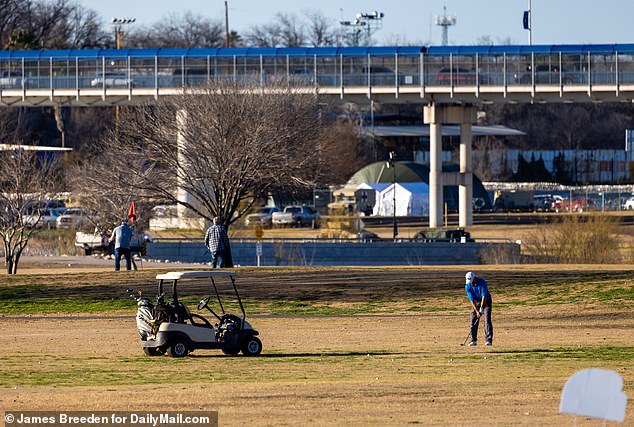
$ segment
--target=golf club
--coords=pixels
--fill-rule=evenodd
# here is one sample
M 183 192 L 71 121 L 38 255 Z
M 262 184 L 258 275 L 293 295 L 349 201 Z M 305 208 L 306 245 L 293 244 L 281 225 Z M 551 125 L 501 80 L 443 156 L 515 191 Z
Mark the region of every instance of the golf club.
M 461 346 L 465 346 L 471 335 L 471 332 L 469 332 L 469 333 L 464 341 L 461 345 Z
M 471 332 L 469 332 L 469 333 L 464 341 L 461 345 L 462 346 L 466 346 L 467 342 L 471 336 Z M 479 325 L 480 318 L 477 318 L 476 321 L 476 327 L 480 326 Z

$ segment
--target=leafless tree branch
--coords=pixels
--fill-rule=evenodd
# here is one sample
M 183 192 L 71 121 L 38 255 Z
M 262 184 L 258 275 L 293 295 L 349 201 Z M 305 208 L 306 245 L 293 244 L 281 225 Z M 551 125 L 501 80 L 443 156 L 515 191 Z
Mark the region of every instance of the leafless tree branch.
M 208 219 L 218 216 L 227 227 L 247 211 L 257 198 L 282 189 L 288 190 L 314 184 L 320 172 L 321 157 L 320 139 L 324 126 L 316 96 L 296 93 L 288 86 L 280 86 L 273 92 L 263 92 L 259 86 L 224 82 L 205 87 L 194 95 L 188 94 L 129 110 L 121 117 L 118 139 L 111 135 L 102 140 L 103 151 L 92 164 L 103 164 L 109 188 L 122 185 L 136 198 L 184 205 L 199 216 Z M 191 196 L 191 201 L 179 200 L 177 191 L 179 187 Z

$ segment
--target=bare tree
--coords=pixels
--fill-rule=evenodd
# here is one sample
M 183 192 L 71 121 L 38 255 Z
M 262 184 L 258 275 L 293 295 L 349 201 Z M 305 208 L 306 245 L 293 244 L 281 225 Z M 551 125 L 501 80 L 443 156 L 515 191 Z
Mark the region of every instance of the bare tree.
M 120 175 L 115 163 L 116 153 L 84 153 L 83 159 L 68 171 L 67 179 L 74 195 L 80 195 L 82 206 L 97 214 L 87 218 L 94 227 L 95 232 L 105 238 L 109 237 L 114 227 L 118 225 L 127 215 L 131 202 L 135 202 L 137 214 L 136 225 L 140 231 L 149 225 L 149 213 L 156 204 L 151 197 L 142 197 L 148 193 L 139 194 L 138 182 L 131 186 L 130 180 L 135 176 L 128 174 Z M 111 185 L 104 185 L 107 181 Z
M 261 26 L 254 26 L 246 35 L 246 43 L 251 46 L 258 47 L 281 47 L 280 29 L 278 25 L 273 23 L 269 23 Z
M 21 256 L 31 237 L 37 231 L 35 227 L 41 216 L 41 206 L 37 203 L 55 190 L 59 180 L 56 175 L 57 169 L 55 163 L 42 160 L 38 160 L 34 152 L 16 151 L 0 151 L 0 162 L 4 165 L 0 169 L 0 236 L 3 241 L 3 249 L 7 274 L 16 274 Z M 27 213 L 32 217 L 29 221 L 26 217 Z
M 127 38 L 126 46 L 131 47 L 174 47 L 185 48 L 208 47 L 224 47 L 224 27 L 220 20 L 213 20 L 197 15 L 188 12 L 183 15 L 173 14 L 149 27 L 143 28 L 130 33 Z
M 261 26 L 255 26 L 247 34 L 247 44 L 256 47 L 299 47 L 306 45 L 306 35 L 303 29 L 305 24 L 298 19 L 296 15 L 290 14 L 278 13 L 272 22 Z
M 321 143 L 323 148 L 322 161 L 324 165 L 324 171 L 320 179 L 320 184 L 325 185 L 342 185 L 356 172 L 369 162 L 368 151 L 364 149 L 360 139 L 357 127 L 350 123 L 342 121 L 333 126 L 330 126 L 325 133 Z
M 33 47 L 40 48 L 62 49 L 85 48 L 101 46 L 107 39 L 107 34 L 102 30 L 97 13 L 78 4 L 64 0 L 27 2 L 21 27 L 31 35 Z
M 281 41 L 283 47 L 295 47 L 304 46 L 306 42 L 306 37 L 303 28 L 303 23 L 299 21 L 295 14 L 278 13 L 275 18 L 279 25 Z
M 111 135 L 102 141 L 103 151 L 94 163 L 107 165 L 109 172 L 104 178 L 108 188 L 124 184 L 135 197 L 143 197 L 154 202 L 168 202 L 185 206 L 194 213 L 206 219 L 218 216 L 224 225 L 229 226 L 248 211 L 256 199 L 280 188 L 289 189 L 310 186 L 315 182 L 320 170 L 320 138 L 323 126 L 317 96 L 310 94 L 295 93 L 287 84 L 264 93 L 258 85 L 248 86 L 225 82 L 199 89 L 195 95 L 187 94 L 167 100 L 160 100 L 154 105 L 128 109 L 120 121 L 118 140 Z M 190 194 L 190 199 L 179 198 L 177 187 Z
M 307 29 L 305 38 L 310 45 L 315 47 L 330 46 L 336 44 L 337 38 L 336 30 L 331 26 L 331 20 L 321 13 L 314 11 L 303 12 L 308 20 L 306 27 Z

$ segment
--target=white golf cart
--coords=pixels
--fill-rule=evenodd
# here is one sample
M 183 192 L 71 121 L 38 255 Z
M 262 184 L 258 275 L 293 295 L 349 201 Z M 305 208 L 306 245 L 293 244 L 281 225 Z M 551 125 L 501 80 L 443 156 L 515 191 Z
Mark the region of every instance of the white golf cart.
M 241 351 L 246 356 L 256 356 L 262 352 L 262 342 L 256 337 L 259 333 L 245 320 L 246 314 L 235 283 L 236 272 L 213 270 L 207 271 L 194 271 L 172 272 L 157 275 L 158 283 L 158 293 L 155 305 L 147 298 L 143 298 L 140 292 L 132 295 L 133 291 L 128 289 L 130 294 L 135 297 L 138 306 L 137 317 L 137 325 L 140 336 L 140 343 L 146 355 L 155 356 L 166 354 L 172 357 L 182 357 L 197 349 L 219 349 L 228 355 L 236 355 Z M 214 324 L 199 314 L 191 313 L 189 309 L 178 297 L 179 281 L 191 279 L 208 281 L 215 293 L 202 299 L 198 305 L 198 310 L 208 310 L 218 321 Z M 238 304 L 242 313 L 242 317 L 226 313 L 216 283 L 218 278 L 230 280 Z M 164 287 L 171 285 L 172 300 L 167 303 L 164 299 Z M 215 296 L 221 313 L 215 312 L 209 305 L 210 299 Z

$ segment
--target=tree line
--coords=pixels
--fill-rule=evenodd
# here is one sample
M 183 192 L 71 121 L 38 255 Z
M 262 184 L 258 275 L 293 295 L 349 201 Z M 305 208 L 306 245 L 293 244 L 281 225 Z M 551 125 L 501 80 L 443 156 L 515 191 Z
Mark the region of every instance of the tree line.
M 152 25 L 126 27 L 123 31 L 123 42 L 126 47 L 192 48 L 203 47 L 225 47 L 226 43 L 231 47 L 283 47 L 349 45 L 354 39 L 339 27 L 336 21 L 316 11 L 307 11 L 302 16 L 286 13 L 279 13 L 268 23 L 256 25 L 241 32 L 232 29 L 226 41 L 224 21 L 206 17 L 189 12 L 171 14 Z M 66 0 L 0 0 L 0 43 L 5 50 L 115 48 L 114 30 L 94 10 L 84 7 L 79 3 Z M 361 43 L 371 44 L 372 40 L 366 36 Z

